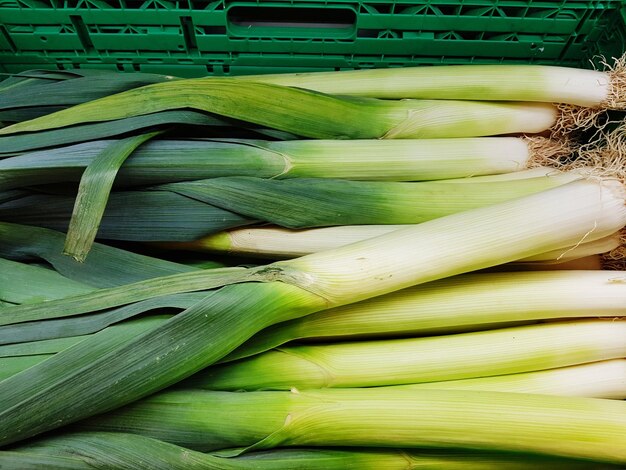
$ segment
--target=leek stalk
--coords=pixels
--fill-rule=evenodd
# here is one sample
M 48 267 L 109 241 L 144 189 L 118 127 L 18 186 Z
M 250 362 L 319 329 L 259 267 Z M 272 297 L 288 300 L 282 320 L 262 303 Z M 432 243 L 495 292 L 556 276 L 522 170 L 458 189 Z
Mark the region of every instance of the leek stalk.
M 167 184 L 139 191 L 120 191 L 111 193 L 98 233 L 99 238 L 138 241 L 190 241 L 214 232 L 259 221 L 268 222 L 291 228 L 360 224 L 414 224 L 451 214 L 516 198 L 553 188 L 581 178 L 576 172 L 560 173 L 551 171 L 542 176 L 499 180 L 493 181 L 491 176 L 452 180 L 416 182 L 379 182 L 297 178 L 288 180 L 278 180 L 244 177 L 228 177 Z M 0 216 L 16 222 L 59 230 L 68 228 L 74 202 L 73 196 L 33 193 L 0 204 Z
M 564 318 L 604 317 L 611 318 L 626 316 L 626 272 L 588 271 L 537 271 L 524 272 L 475 273 L 452 277 L 413 287 L 362 302 L 346 305 L 273 326 L 260 332 L 228 356 L 226 360 L 241 358 L 268 350 L 290 341 L 311 338 L 344 339 L 374 338 L 442 334 L 466 330 L 505 326 L 507 322 L 530 321 Z
M 579 320 L 571 322 L 550 323 L 433 337 L 337 343 L 321 345 L 299 345 L 283 347 L 236 362 L 209 368 L 189 379 L 186 386 L 216 390 L 274 390 L 367 387 L 453 380 L 521 373 L 626 357 L 626 321 Z
M 263 328 L 328 308 L 355 302 L 418 284 L 507 262 L 576 243 L 592 233 L 599 239 L 626 226 L 626 191 L 620 182 L 609 180 L 599 181 L 577 181 L 537 194 L 445 217 L 362 242 L 251 270 L 257 278 L 235 278 L 234 284 L 209 293 L 202 301 L 144 333 L 88 359 L 82 357 L 99 339 L 87 339 L 43 362 L 0 382 L 0 445 L 6 445 L 81 419 L 111 410 L 167 387 L 216 362 Z M 619 439 L 626 435 L 626 426 L 613 428 L 602 418 L 597 418 L 602 426 L 602 439 L 610 433 L 610 442 L 581 446 L 572 430 L 583 416 L 576 416 L 559 437 L 546 438 L 533 428 L 531 439 L 539 439 L 537 451 L 554 451 L 566 456 L 570 451 L 561 449 L 563 443 L 589 455 L 604 457 L 604 448 L 626 447 Z M 85 303 L 85 296 L 95 296 L 111 304 L 106 288 L 94 293 L 37 304 L 3 308 L 0 317 L 14 320 L 35 317 L 49 310 L 66 308 L 69 315 L 98 309 L 97 302 Z M 551 419 L 542 404 L 551 407 L 556 403 L 530 400 L 526 405 L 541 417 L 537 430 L 554 431 L 543 421 Z M 366 403 L 368 412 L 395 406 L 405 408 L 414 398 L 401 402 L 397 396 Z M 501 402 L 502 409 L 484 409 L 489 416 L 507 416 L 506 409 L 519 401 L 515 398 Z M 468 424 L 475 421 L 453 409 L 438 390 L 437 396 L 449 413 Z M 490 425 L 487 432 L 496 434 L 512 446 L 515 440 L 505 432 L 503 425 Z M 448 429 L 454 429 L 470 440 L 474 431 L 444 420 Z M 134 286 L 130 285 L 115 300 L 125 305 Z M 484 414 L 474 396 L 470 413 Z M 387 436 L 402 434 L 400 426 L 397 433 L 379 426 L 378 431 Z M 497 408 L 497 398 L 485 396 L 485 402 Z M 429 400 L 425 394 L 418 401 L 429 410 Z M 170 278 L 161 278 L 162 289 L 170 284 Z M 580 402 L 581 407 L 595 409 L 597 405 Z M 346 435 L 346 430 L 333 426 L 338 435 Z M 530 411 L 518 414 L 528 421 Z M 454 444 L 475 444 L 461 439 Z M 178 279 L 197 274 L 177 274 Z M 615 420 L 615 409 L 606 411 Z M 402 439 L 393 445 L 406 445 Z M 527 449 L 535 449 L 535 440 Z
M 381 387 L 366 389 L 337 389 L 282 392 L 252 392 L 242 393 L 187 390 L 163 392 L 114 412 L 79 423 L 80 430 L 135 433 L 203 451 L 232 447 L 245 447 L 248 451 L 290 446 L 350 446 L 467 448 L 495 451 L 525 452 L 625 464 L 626 460 L 626 402 L 601 399 L 484 391 L 454 390 L 409 390 L 396 387 Z
M 513 103 L 474 101 L 403 100 L 395 101 L 348 97 L 337 97 L 301 89 L 267 84 L 212 78 L 202 78 L 152 84 L 85 103 L 47 115 L 0 129 L 0 135 L 39 131 L 92 122 L 108 121 L 176 109 L 194 109 L 265 126 L 305 137 L 321 139 L 423 138 L 472 137 L 517 133 L 542 133 L 557 124 L 558 110 L 553 104 L 523 102 Z
M 63 469 L 106 469 L 135 470 L 140 467 L 154 470 L 247 470 L 253 468 L 258 470 L 342 470 L 352 467 L 367 470 L 405 470 L 407 466 L 446 470 L 496 470 L 505 465 L 507 469 L 520 470 L 532 470 L 539 465 L 557 469 L 612 470 L 613 466 L 575 460 L 529 455 L 510 455 L 497 453 L 464 451 L 402 450 L 338 449 L 286 449 L 251 453 L 235 458 L 227 458 L 202 453 L 146 437 L 124 433 L 87 433 L 83 432 L 45 438 L 13 450 L 0 452 L 0 465 L 24 470 L 56 468 Z
M 524 393 L 545 394 L 563 396 L 575 396 L 624 400 L 626 396 L 626 359 L 611 360 L 534 372 L 440 382 L 433 382 L 398 386 L 403 388 L 414 389 L 444 389 L 467 390 L 485 390 Z
M 528 101 L 560 103 L 596 108 L 619 109 L 626 107 L 626 94 L 623 85 L 625 72 L 624 58 L 606 71 L 601 71 L 551 66 L 523 65 L 472 65 L 429 67 L 414 67 L 349 71 L 262 75 L 237 77 L 241 80 L 304 88 L 332 94 L 361 96 L 390 99 L 404 99 L 408 98 L 431 99 Z
M 495 137 L 491 138 L 397 140 L 359 140 L 343 141 L 323 140 L 283 141 L 237 140 L 233 139 L 155 140 L 144 144 L 133 153 L 119 170 L 116 180 L 118 186 L 146 185 L 229 176 L 252 176 L 266 178 L 337 178 L 355 180 L 413 181 L 458 178 L 519 171 L 531 166 L 568 153 L 569 149 L 558 142 L 539 137 L 529 138 Z M 0 160 L 0 191 L 18 187 L 69 181 L 78 181 L 82 172 L 112 141 L 103 140 L 84 143 L 56 149 L 46 149 Z
M 157 245 L 168 249 L 215 253 L 222 253 L 276 259 L 287 259 L 335 248 L 378 236 L 403 228 L 403 225 L 341 225 L 339 226 L 294 230 L 278 226 L 242 227 L 220 232 L 188 242 L 166 242 Z M 596 254 L 607 253 L 621 246 L 622 240 L 620 233 L 616 233 L 598 240 L 586 242 L 533 256 L 519 261 L 529 262 L 540 261 L 564 262 Z

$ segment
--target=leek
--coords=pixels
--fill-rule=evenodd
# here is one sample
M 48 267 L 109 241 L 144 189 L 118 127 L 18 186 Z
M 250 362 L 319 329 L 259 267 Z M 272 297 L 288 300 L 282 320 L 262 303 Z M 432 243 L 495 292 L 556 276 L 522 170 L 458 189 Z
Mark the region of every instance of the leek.
M 88 141 L 126 134 L 132 131 L 153 128 L 157 126 L 187 125 L 204 126 L 203 135 L 206 136 L 211 128 L 219 129 L 219 137 L 223 137 L 224 129 L 229 123 L 207 114 L 186 110 L 173 110 L 116 120 L 83 124 L 44 131 L 33 134 L 28 133 L 4 136 L 0 136 L 0 159 L 13 156 L 19 153 L 62 145 Z
M 65 468 L 111 468 L 133 470 L 140 468 L 149 468 L 155 470 L 186 470 L 190 469 L 219 470 L 244 470 L 253 468 L 259 470 L 342 470 L 353 467 L 365 470 L 405 470 L 408 466 L 447 470 L 467 469 L 478 470 L 500 469 L 504 465 L 508 469 L 518 470 L 535 469 L 539 465 L 557 469 L 585 469 L 610 470 L 613 466 L 567 459 L 562 459 L 531 455 L 511 455 L 496 453 L 464 451 L 404 450 L 384 450 L 354 449 L 346 450 L 324 449 L 287 449 L 251 453 L 235 458 L 226 458 L 198 452 L 160 441 L 137 435 L 122 433 L 86 433 L 82 432 L 46 438 L 13 450 L 0 452 L 0 464 L 12 468 L 28 469 Z
M 0 358 L 0 382 L 3 380 L 12 376 L 42 362 L 50 357 L 50 354 L 41 354 L 39 355 L 17 356 Z
M 511 374 L 563 367 L 579 364 L 626 357 L 626 321 L 580 320 L 575 322 L 551 323 L 434 337 L 354 342 L 319 345 L 299 345 L 283 347 L 233 363 L 209 368 L 190 379 L 186 386 L 218 390 L 288 390 L 294 387 L 299 389 L 367 387 L 453 380 Z
M 64 277 L 55 271 L 46 268 L 24 264 L 0 258 L 0 300 L 16 304 L 29 303 L 35 303 L 84 293 L 94 290 L 90 286 Z
M 66 338 L 58 338 L 25 343 L 19 343 L 0 346 L 0 358 L 9 357 L 27 356 L 52 354 L 68 348 L 89 337 L 86 335 L 84 336 L 74 336 Z
M 621 247 L 623 242 L 623 236 L 621 232 L 616 232 L 615 234 L 593 241 L 585 242 L 572 246 L 522 259 L 521 262 L 551 262 L 560 263 L 595 255 L 609 253 Z
M 495 137 L 488 138 L 399 140 L 305 141 L 278 141 L 208 139 L 186 140 L 157 140 L 145 143 L 128 158 L 118 172 L 116 184 L 120 186 L 145 185 L 228 176 L 253 176 L 267 178 L 285 178 L 304 177 L 402 181 L 433 180 L 485 175 L 518 171 L 567 153 L 569 149 L 559 142 L 539 137 L 529 138 Z M 0 190 L 46 183 L 78 181 L 83 170 L 105 149 L 111 145 L 112 141 L 94 141 L 56 149 L 46 149 L 0 160 Z
M 162 75 L 142 73 L 122 74 L 99 70 L 84 70 L 76 69 L 58 71 L 36 70 L 26 71 L 8 78 L 0 85 L 0 120 L 15 121 L 30 119 L 74 105 L 130 89 L 173 79 L 174 77 Z
M 573 396 L 625 400 L 626 396 L 626 359 L 615 359 L 560 368 L 521 373 L 436 382 L 426 382 L 404 385 L 398 385 L 393 388 L 404 388 L 412 390 L 429 389 L 480 390 L 554 395 L 561 396 Z M 47 341 L 36 342 L 37 352 L 31 347 L 28 354 L 21 355 L 20 344 L 0 347 L 0 375 L 3 379 L 46 359 L 58 349 L 59 344 L 51 344 L 51 348 L 46 347 Z M 70 338 L 65 346 L 70 347 L 86 338 L 85 337 Z M 194 378 L 184 382 L 192 386 Z M 4 357 L 8 358 L 6 370 Z M 52 340 L 58 343 L 62 340 Z
M 343 225 L 338 226 L 296 230 L 289 229 L 278 226 L 242 227 L 220 232 L 188 242 L 176 242 L 162 243 L 157 245 L 169 249 L 216 253 L 224 253 L 265 258 L 287 259 L 335 248 L 385 234 L 405 227 L 401 225 Z M 598 240 L 586 242 L 533 256 L 519 261 L 548 261 L 563 262 L 596 254 L 608 253 L 621 246 L 622 242 L 619 232 Z
M 164 322 L 169 317 L 156 315 L 128 322 L 121 328 L 115 326 L 105 329 L 93 336 L 91 342 L 79 341 L 68 348 L 66 356 L 80 357 L 86 361 L 91 361 L 96 359 L 101 355 L 108 353 L 120 345 Z M 28 376 L 31 380 L 31 386 L 30 393 L 36 394 L 45 390 L 47 379 L 64 370 L 67 364 L 57 360 L 58 355 L 42 353 L 30 355 L 18 355 L 6 357 L 0 357 L 0 387 L 9 382 L 15 375 Z
M 626 402 L 601 399 L 468 390 L 408 390 L 395 387 L 383 387 L 367 389 L 339 389 L 280 392 L 254 392 L 240 393 L 187 390 L 163 392 L 119 410 L 83 422 L 78 427 L 83 430 L 98 431 L 131 432 L 199 450 L 244 447 L 249 451 L 291 446 L 348 446 L 470 448 L 482 450 L 524 452 L 626 464 Z
M 108 121 L 176 109 L 194 109 L 253 123 L 307 137 L 321 139 L 420 138 L 471 137 L 516 133 L 542 133 L 557 124 L 558 112 L 554 105 L 542 103 L 520 103 L 420 100 L 393 101 L 348 97 L 336 97 L 302 89 L 266 84 L 214 78 L 202 78 L 159 83 L 123 92 L 0 129 L 0 135 L 39 131 L 92 122 Z
M 451 333 L 507 326 L 512 323 L 547 319 L 597 317 L 615 318 L 625 316 L 626 285 L 619 281 L 626 274 L 617 272 L 564 272 L 551 272 L 471 274 L 449 278 L 396 292 L 388 295 L 310 315 L 293 321 L 281 323 L 260 332 L 225 359 L 232 359 L 271 349 L 291 340 L 311 338 L 346 339 L 408 336 Z M 19 347 L 23 354 L 36 354 L 58 352 L 88 335 L 117 322 L 123 321 L 151 309 L 166 307 L 182 309 L 190 307 L 202 298 L 202 293 L 166 296 L 128 306 L 67 319 L 45 320 L 0 327 L 0 344 L 23 343 L 12 346 L 0 346 L 0 355 L 13 355 Z M 25 280 L 18 278 L 14 284 L 27 286 L 22 289 L 30 293 Z M 53 342 L 55 338 L 62 338 L 59 343 Z
M 578 173 L 555 173 L 542 176 L 492 181 L 490 176 L 453 180 L 417 182 L 378 182 L 299 178 L 288 180 L 277 180 L 246 177 L 228 177 L 167 184 L 140 191 L 120 191 L 111 193 L 98 233 L 99 238 L 138 241 L 189 241 L 214 232 L 259 221 L 268 222 L 291 228 L 360 224 L 414 224 L 451 214 L 508 200 L 556 187 L 581 178 Z M 34 193 L 0 204 L 0 216 L 18 223 L 43 226 L 50 229 L 65 230 L 68 226 L 74 201 L 71 196 Z
M 525 101 L 561 103 L 593 108 L 626 109 L 626 92 L 623 87 L 626 73 L 625 59 L 621 58 L 606 71 L 601 71 L 551 66 L 523 65 L 474 65 L 377 69 L 351 71 L 261 75 L 237 77 L 241 80 L 304 88 L 332 94 L 361 96 L 390 99 L 404 99 L 408 98 L 431 99 Z
M 592 232 L 599 239 L 626 226 L 626 191 L 620 182 L 610 180 L 598 181 L 577 181 L 537 194 L 445 217 L 340 248 L 250 270 L 252 277 L 234 275 L 230 282 L 241 282 L 212 292 L 194 306 L 141 334 L 88 358 L 81 352 L 97 350 L 99 333 L 41 363 L 0 382 L 0 445 L 6 445 L 81 419 L 111 410 L 167 387 L 216 362 L 263 328 L 328 308 L 358 301 L 422 283 L 507 262 L 576 243 Z M 128 304 L 135 287 L 130 284 L 113 299 L 108 288 L 74 297 L 37 304 L 3 308 L 0 317 L 10 322 L 36 318 L 56 309 L 69 315 L 102 309 L 102 304 Z M 558 434 L 546 438 L 538 431 L 553 432 L 547 422 L 559 411 L 546 412 L 542 407 L 558 404 L 544 397 L 524 399 L 530 409 L 518 415 L 528 422 L 531 409 L 543 417 L 537 431 L 530 425 L 532 444 L 526 448 L 568 454 L 561 446 L 569 438 L 575 438 L 566 446 L 588 455 L 604 457 L 605 444 L 581 445 L 575 440 L 578 415 Z M 466 424 L 458 427 L 447 419 L 440 421 L 470 441 L 459 440 L 454 443 L 474 445 L 473 430 L 463 427 L 475 423 L 472 412 L 484 417 L 478 397 L 472 398 L 470 416 L 457 412 L 438 390 L 437 395 L 448 412 Z M 520 400 L 506 397 L 498 405 L 498 398 L 482 394 L 489 416 L 507 416 L 500 425 L 490 425 L 488 431 L 515 448 L 515 440 L 504 432 L 509 417 L 505 411 Z M 416 401 L 414 395 L 406 401 L 394 396 L 368 403 L 367 412 L 398 406 L 399 416 L 408 416 L 406 405 Z M 611 448 L 626 448 L 619 440 L 626 429 L 613 428 L 601 417 L 596 419 L 604 429 L 602 438 L 610 431 Z M 390 415 L 398 433 L 377 426 L 377 431 L 388 438 L 401 433 L 402 426 Z M 572 407 L 590 407 L 602 414 L 606 404 L 572 403 Z M 433 408 L 424 390 L 417 401 L 427 410 Z M 160 278 L 160 290 L 170 287 L 171 278 Z M 379 438 L 365 426 L 364 431 L 373 441 Z M 339 435 L 347 433 L 334 423 L 333 428 Z M 197 273 L 174 275 L 179 280 Z M 417 445 L 400 440 L 393 445 Z M 221 284 L 205 285 L 204 290 L 224 284 L 223 278 Z M 597 429 L 587 423 L 586 433 Z M 611 419 L 615 419 L 616 410 L 610 408 Z M 320 436 L 314 429 L 310 436 Z M 427 421 L 411 419 L 411 423 Z M 391 444 L 382 440 L 379 445 Z
M 186 309 L 198 302 L 198 298 L 191 295 L 183 296 L 165 296 L 161 299 L 156 298 L 92 314 L 66 318 L 37 320 L 19 324 L 0 327 L 0 349 L 17 347 L 23 348 L 25 355 L 36 354 L 42 348 L 41 341 L 51 341 L 49 348 L 57 351 L 47 351 L 46 353 L 60 352 L 72 345 L 91 337 L 96 333 L 112 325 L 122 328 L 126 328 L 127 320 L 139 317 L 147 312 L 176 313 Z M 67 338 L 69 344 L 64 342 Z
M 232 360 L 268 350 L 290 341 L 311 338 L 352 339 L 442 334 L 467 330 L 506 326 L 507 322 L 531 321 L 564 318 L 604 317 L 611 318 L 626 316 L 626 272 L 586 271 L 537 271 L 470 274 L 448 278 L 413 287 L 372 299 L 320 312 L 298 319 L 278 324 L 260 332 L 228 356 L 225 360 Z
M 126 138 L 112 144 L 98 154 L 86 168 L 81 177 L 80 183 L 68 228 L 64 249 L 64 253 L 72 256 L 79 262 L 83 263 L 95 240 L 97 233 L 117 171 L 132 152 L 144 142 L 161 133 L 158 131 L 150 133 Z
M 167 275 L 195 271 L 195 268 L 182 264 L 164 260 L 97 243 L 92 248 L 89 259 L 79 263 L 69 257 L 62 254 L 65 238 L 65 234 L 42 228 L 0 222 L 0 256 L 16 260 L 41 260 L 53 266 L 56 271 L 67 278 L 96 287 L 111 287 Z M 207 267 L 222 267 L 221 263 L 207 263 Z
M 574 396 L 626 400 L 626 359 L 611 360 L 541 371 L 506 375 L 440 382 L 423 383 L 399 386 L 404 388 L 415 389 L 445 389 L 468 390 L 484 390 L 556 395 L 563 396 Z

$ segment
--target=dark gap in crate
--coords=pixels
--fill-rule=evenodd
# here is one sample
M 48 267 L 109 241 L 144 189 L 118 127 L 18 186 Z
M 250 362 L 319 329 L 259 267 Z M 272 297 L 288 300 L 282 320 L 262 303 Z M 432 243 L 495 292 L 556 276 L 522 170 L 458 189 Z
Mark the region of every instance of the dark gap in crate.
M 555 16 L 555 18 L 562 19 L 566 19 L 577 20 L 581 17 L 580 16 L 576 11 L 572 10 L 560 10 Z
M 196 33 L 201 33 L 201 35 L 226 35 L 226 26 L 203 25 L 195 25 Z
M 360 38 L 377 38 L 381 30 L 377 29 L 373 29 L 359 28 L 357 32 L 357 37 Z
M 430 5 L 430 9 L 432 13 L 437 16 L 448 16 L 450 17 L 459 16 L 461 12 L 461 7 L 456 5 Z M 423 12 L 427 14 L 427 11 Z
M 16 45 L 12 39 L 5 25 L 1 24 L 0 25 L 0 32 L 7 43 L 11 51 L 11 52 L 15 53 L 19 50 L 18 49 Z
M 90 37 L 88 29 L 82 17 L 78 15 L 70 15 L 69 17 L 71 22 L 74 27 L 77 36 L 79 40 L 85 51 L 90 52 L 96 51 L 94 45 Z
M 523 7 L 503 6 L 502 5 L 497 8 L 502 14 L 502 16 L 510 18 L 523 18 L 526 16 L 528 9 L 527 7 Z
M 362 6 L 366 11 L 370 13 L 387 14 L 393 14 L 394 10 L 395 4 L 391 3 L 387 4 L 372 3 L 368 3 Z
M 180 19 L 181 28 L 183 33 L 183 37 L 185 45 L 183 47 L 187 49 L 190 52 L 197 51 L 197 42 L 194 30 L 194 25 L 193 20 L 191 16 L 181 16 Z
M 342 8 L 327 9 L 323 8 L 300 8 L 235 6 L 228 10 L 228 20 L 230 24 L 243 28 L 265 27 L 282 28 L 312 28 L 316 29 L 320 28 L 347 29 L 352 28 L 356 20 L 356 15 L 353 10 Z

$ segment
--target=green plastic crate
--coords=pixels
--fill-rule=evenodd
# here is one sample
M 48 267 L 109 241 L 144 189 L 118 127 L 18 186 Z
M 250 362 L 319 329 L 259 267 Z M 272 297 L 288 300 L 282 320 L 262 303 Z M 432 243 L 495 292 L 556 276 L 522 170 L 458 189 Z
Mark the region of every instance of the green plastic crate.
M 532 1 L 510 0 L 347 1 L 343 0 L 302 1 L 158 0 L 0 0 L 0 72 L 12 73 L 35 68 L 55 69 L 97 68 L 164 73 L 187 77 L 294 71 L 332 70 L 447 63 L 531 63 L 588 66 L 595 55 L 618 56 L 626 49 L 626 10 L 624 1 Z

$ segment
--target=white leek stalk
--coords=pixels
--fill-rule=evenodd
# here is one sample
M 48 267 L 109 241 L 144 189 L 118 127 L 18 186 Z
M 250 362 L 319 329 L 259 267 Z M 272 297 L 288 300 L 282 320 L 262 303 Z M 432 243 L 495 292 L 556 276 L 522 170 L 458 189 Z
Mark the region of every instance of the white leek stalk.
M 623 241 L 621 232 L 617 232 L 609 236 L 594 241 L 586 242 L 580 244 L 551 251 L 519 260 L 522 262 L 551 262 L 560 263 L 595 255 L 608 253 L 620 247 Z
M 274 226 L 248 227 L 237 228 L 217 233 L 189 242 L 173 242 L 158 244 L 169 249 L 185 250 L 201 252 L 224 253 L 275 259 L 287 259 L 335 248 L 389 233 L 406 227 L 406 225 L 346 225 L 340 226 L 295 230 Z M 622 241 L 619 232 L 601 239 L 561 248 L 518 260 L 520 262 L 564 262 L 597 254 L 607 253 L 621 246 Z
M 602 107 L 612 109 L 623 109 L 626 104 L 624 59 L 617 61 L 616 66 L 605 72 L 582 69 L 548 66 L 526 65 L 474 65 L 377 69 L 353 71 L 242 76 L 238 79 L 304 88 L 332 94 L 363 96 L 390 99 L 415 98 L 430 99 L 532 101 L 563 103 L 588 107 Z
M 550 319 L 595 317 L 616 318 L 626 316 L 626 272 L 596 271 L 532 271 L 528 272 L 501 272 L 468 274 L 444 279 L 413 287 L 365 301 L 315 313 L 298 319 L 278 324 L 260 332 L 230 355 L 228 359 L 240 358 L 271 349 L 289 341 L 311 338 L 344 339 L 431 335 L 506 326 L 507 322 L 533 321 Z
M 614 399 L 622 400 L 626 399 L 626 358 L 610 360 L 561 368 L 525 373 L 440 382 L 435 382 L 397 386 L 402 388 L 415 389 L 444 389 L 467 390 L 482 390 L 567 396 Z
M 563 367 L 579 364 L 626 357 L 626 321 L 580 320 L 579 321 L 551 323 L 432 337 L 338 343 L 319 345 L 299 345 L 283 347 L 236 362 L 208 368 L 190 379 L 192 386 L 214 390 L 288 390 L 293 387 L 300 389 L 367 387 L 453 380 L 510 374 Z

